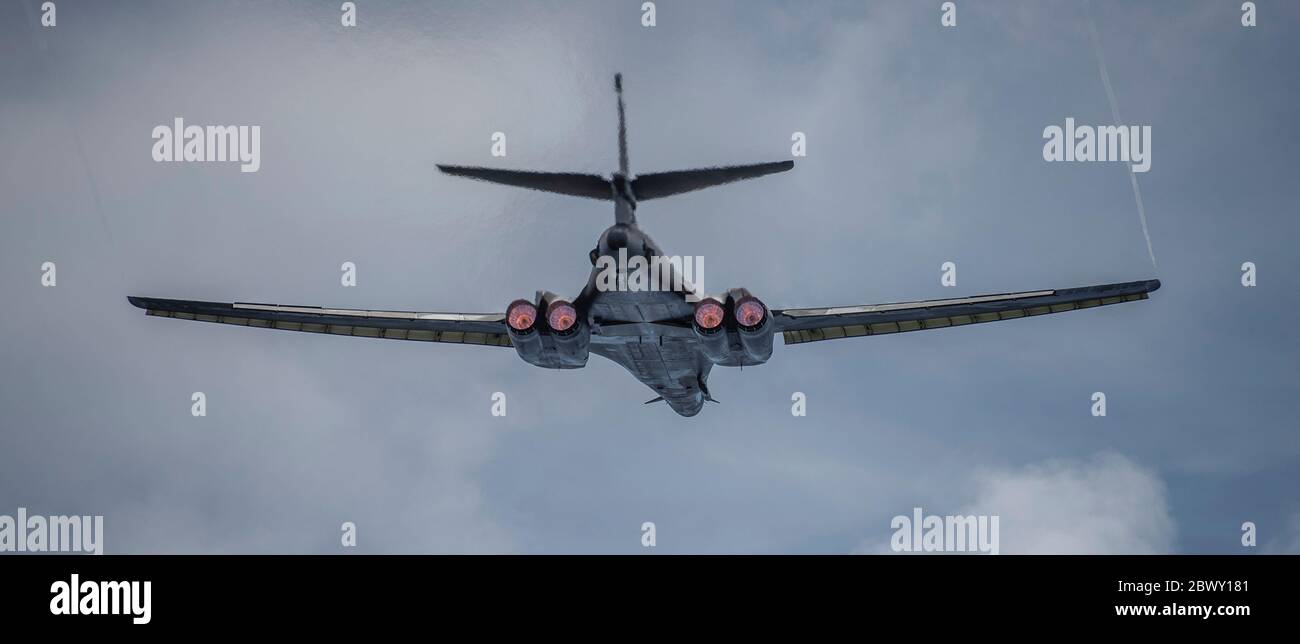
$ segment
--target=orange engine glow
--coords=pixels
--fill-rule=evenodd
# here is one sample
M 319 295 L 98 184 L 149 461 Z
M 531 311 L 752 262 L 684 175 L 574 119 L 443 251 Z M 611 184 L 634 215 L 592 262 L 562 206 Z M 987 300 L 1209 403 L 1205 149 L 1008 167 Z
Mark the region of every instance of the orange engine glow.
M 749 328 L 756 327 L 762 323 L 766 315 L 765 308 L 762 303 L 755 299 L 743 299 L 736 305 L 735 312 L 737 323 L 742 326 Z
M 571 304 L 561 301 L 556 301 L 551 304 L 548 310 L 548 317 L 547 322 L 551 329 L 557 331 L 565 331 L 571 328 L 577 322 L 577 313 L 575 309 Z
M 532 328 L 537 318 L 537 309 L 533 304 L 524 300 L 518 300 L 511 304 L 507 312 L 507 321 L 509 326 L 517 331 L 525 331 Z
M 723 306 L 715 300 L 707 299 L 699 302 L 695 307 L 694 318 L 695 322 L 700 328 L 708 330 L 716 329 L 722 324 L 725 312 Z

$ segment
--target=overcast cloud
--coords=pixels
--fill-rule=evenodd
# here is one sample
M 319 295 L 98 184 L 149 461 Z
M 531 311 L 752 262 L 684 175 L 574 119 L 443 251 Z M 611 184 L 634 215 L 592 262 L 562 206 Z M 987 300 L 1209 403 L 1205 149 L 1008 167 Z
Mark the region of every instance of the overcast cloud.
M 1041 131 L 1070 117 L 1096 125 L 1111 120 L 1080 2 L 960 2 L 958 27 L 941 29 L 936 2 L 658 2 L 658 27 L 641 27 L 639 2 L 360 2 L 358 28 L 340 27 L 337 3 L 59 2 L 56 29 L 37 28 L 38 1 L 0 5 L 0 362 L 0 513 L 104 514 L 106 552 L 339 552 L 339 524 L 356 522 L 359 552 L 642 552 L 640 524 L 655 521 L 659 552 L 848 552 L 888 542 L 890 517 L 911 512 L 1000 514 L 1003 552 L 1242 552 L 1240 524 L 1255 521 L 1260 543 L 1294 551 L 1300 482 L 1296 165 L 1300 6 L 1260 1 L 1259 27 L 1242 29 L 1236 2 L 1094 3 L 1092 10 L 1123 118 L 1153 128 L 1153 167 L 1140 177 L 1159 271 L 1151 267 L 1123 165 L 1043 162 Z M 621 368 L 595 356 L 585 370 L 555 373 L 524 364 L 510 349 L 362 340 L 146 318 L 125 295 L 408 310 L 494 311 L 539 289 L 576 294 L 590 267 L 586 254 L 612 218 L 610 205 L 438 177 L 434 162 L 608 173 L 616 164 L 613 72 L 624 72 L 634 172 L 787 159 L 792 131 L 806 132 L 808 156 L 784 175 L 644 204 L 638 218 L 668 253 L 705 256 L 710 290 L 744 285 L 774 308 L 872 303 L 1160 278 L 1165 285 L 1148 302 L 958 329 L 778 347 L 765 367 L 713 370 L 713 404 L 693 419 L 678 418 Z M 261 125 L 261 169 L 152 161 L 150 131 L 181 116 L 189 123 Z M 40 287 L 41 262 L 57 261 L 58 287 Z M 957 262 L 958 287 L 940 287 L 939 264 Z M 1259 287 L 1240 286 L 1241 262 L 1257 263 Z M 494 131 L 508 133 L 508 158 L 489 156 Z M 341 262 L 358 265 L 358 287 L 339 286 Z M 190 417 L 191 392 L 206 392 L 208 417 Z M 508 394 L 508 417 L 489 416 L 493 391 Z M 808 417 L 789 415 L 791 392 L 807 393 Z M 1089 415 L 1094 390 L 1108 394 L 1107 417 Z

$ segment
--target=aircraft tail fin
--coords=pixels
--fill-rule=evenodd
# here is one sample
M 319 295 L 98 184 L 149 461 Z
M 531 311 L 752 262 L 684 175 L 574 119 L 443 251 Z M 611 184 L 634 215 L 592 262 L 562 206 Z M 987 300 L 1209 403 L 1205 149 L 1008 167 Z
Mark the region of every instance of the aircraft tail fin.
M 633 178 L 629 166 L 626 115 L 621 74 L 615 74 L 618 115 L 618 171 L 610 178 L 592 174 L 523 171 L 481 167 L 438 165 L 439 170 L 446 174 L 506 185 L 566 195 L 612 201 L 616 201 L 616 222 L 621 223 L 635 223 L 635 208 L 638 201 L 665 197 L 790 170 L 795 165 L 792 160 L 734 166 L 713 167 L 645 174 Z
M 638 201 L 660 198 L 743 180 L 755 178 L 790 170 L 795 163 L 791 160 L 736 166 L 716 167 L 646 174 L 637 176 L 632 182 L 632 190 Z
M 627 143 L 627 132 L 625 116 L 625 107 L 623 97 L 622 77 L 620 72 L 615 75 L 615 87 L 617 96 L 618 114 L 619 123 L 618 128 L 619 166 L 619 171 L 621 175 L 625 177 L 629 176 L 629 161 Z
M 572 196 L 606 200 L 613 200 L 613 189 L 610 181 L 598 175 L 587 174 L 506 170 L 493 168 L 446 165 L 438 164 L 438 169 L 448 175 L 464 177 L 488 182 Z

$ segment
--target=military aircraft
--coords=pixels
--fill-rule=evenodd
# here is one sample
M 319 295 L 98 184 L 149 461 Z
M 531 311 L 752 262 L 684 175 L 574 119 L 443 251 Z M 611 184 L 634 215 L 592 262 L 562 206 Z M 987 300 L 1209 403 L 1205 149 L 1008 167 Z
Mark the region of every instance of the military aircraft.
M 816 308 L 770 309 L 743 287 L 703 297 L 686 280 L 669 280 L 653 290 L 602 287 L 597 266 L 601 257 L 662 257 L 660 247 L 637 225 L 638 203 L 789 170 L 795 165 L 788 161 L 632 175 L 629 167 L 622 77 L 614 76 L 618 105 L 618 170 L 609 176 L 440 165 L 442 173 L 505 185 L 613 202 L 615 223 L 602 233 L 590 255 L 593 269 L 587 285 L 572 299 L 541 290 L 531 299 L 515 299 L 503 313 L 454 313 L 387 311 L 129 297 L 129 302 L 152 316 L 347 336 L 513 347 L 524 361 L 543 368 L 568 369 L 585 367 L 591 352 L 616 362 L 657 394 L 645 404 L 664 401 L 680 416 L 695 416 L 713 398 L 706 382 L 713 366 L 738 367 L 764 364 L 772 354 L 774 335 L 780 331 L 786 345 L 956 326 L 1041 315 L 1146 299 L 1161 283 L 1156 280 L 923 301 Z

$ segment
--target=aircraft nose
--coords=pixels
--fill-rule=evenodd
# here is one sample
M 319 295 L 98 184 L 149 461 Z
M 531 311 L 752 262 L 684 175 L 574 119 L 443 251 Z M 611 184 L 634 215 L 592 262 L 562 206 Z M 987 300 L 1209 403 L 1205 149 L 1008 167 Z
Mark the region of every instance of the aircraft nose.
M 702 395 L 688 400 L 676 400 L 669 403 L 674 412 L 683 417 L 692 417 L 698 414 L 702 409 L 704 405 L 704 401 Z

